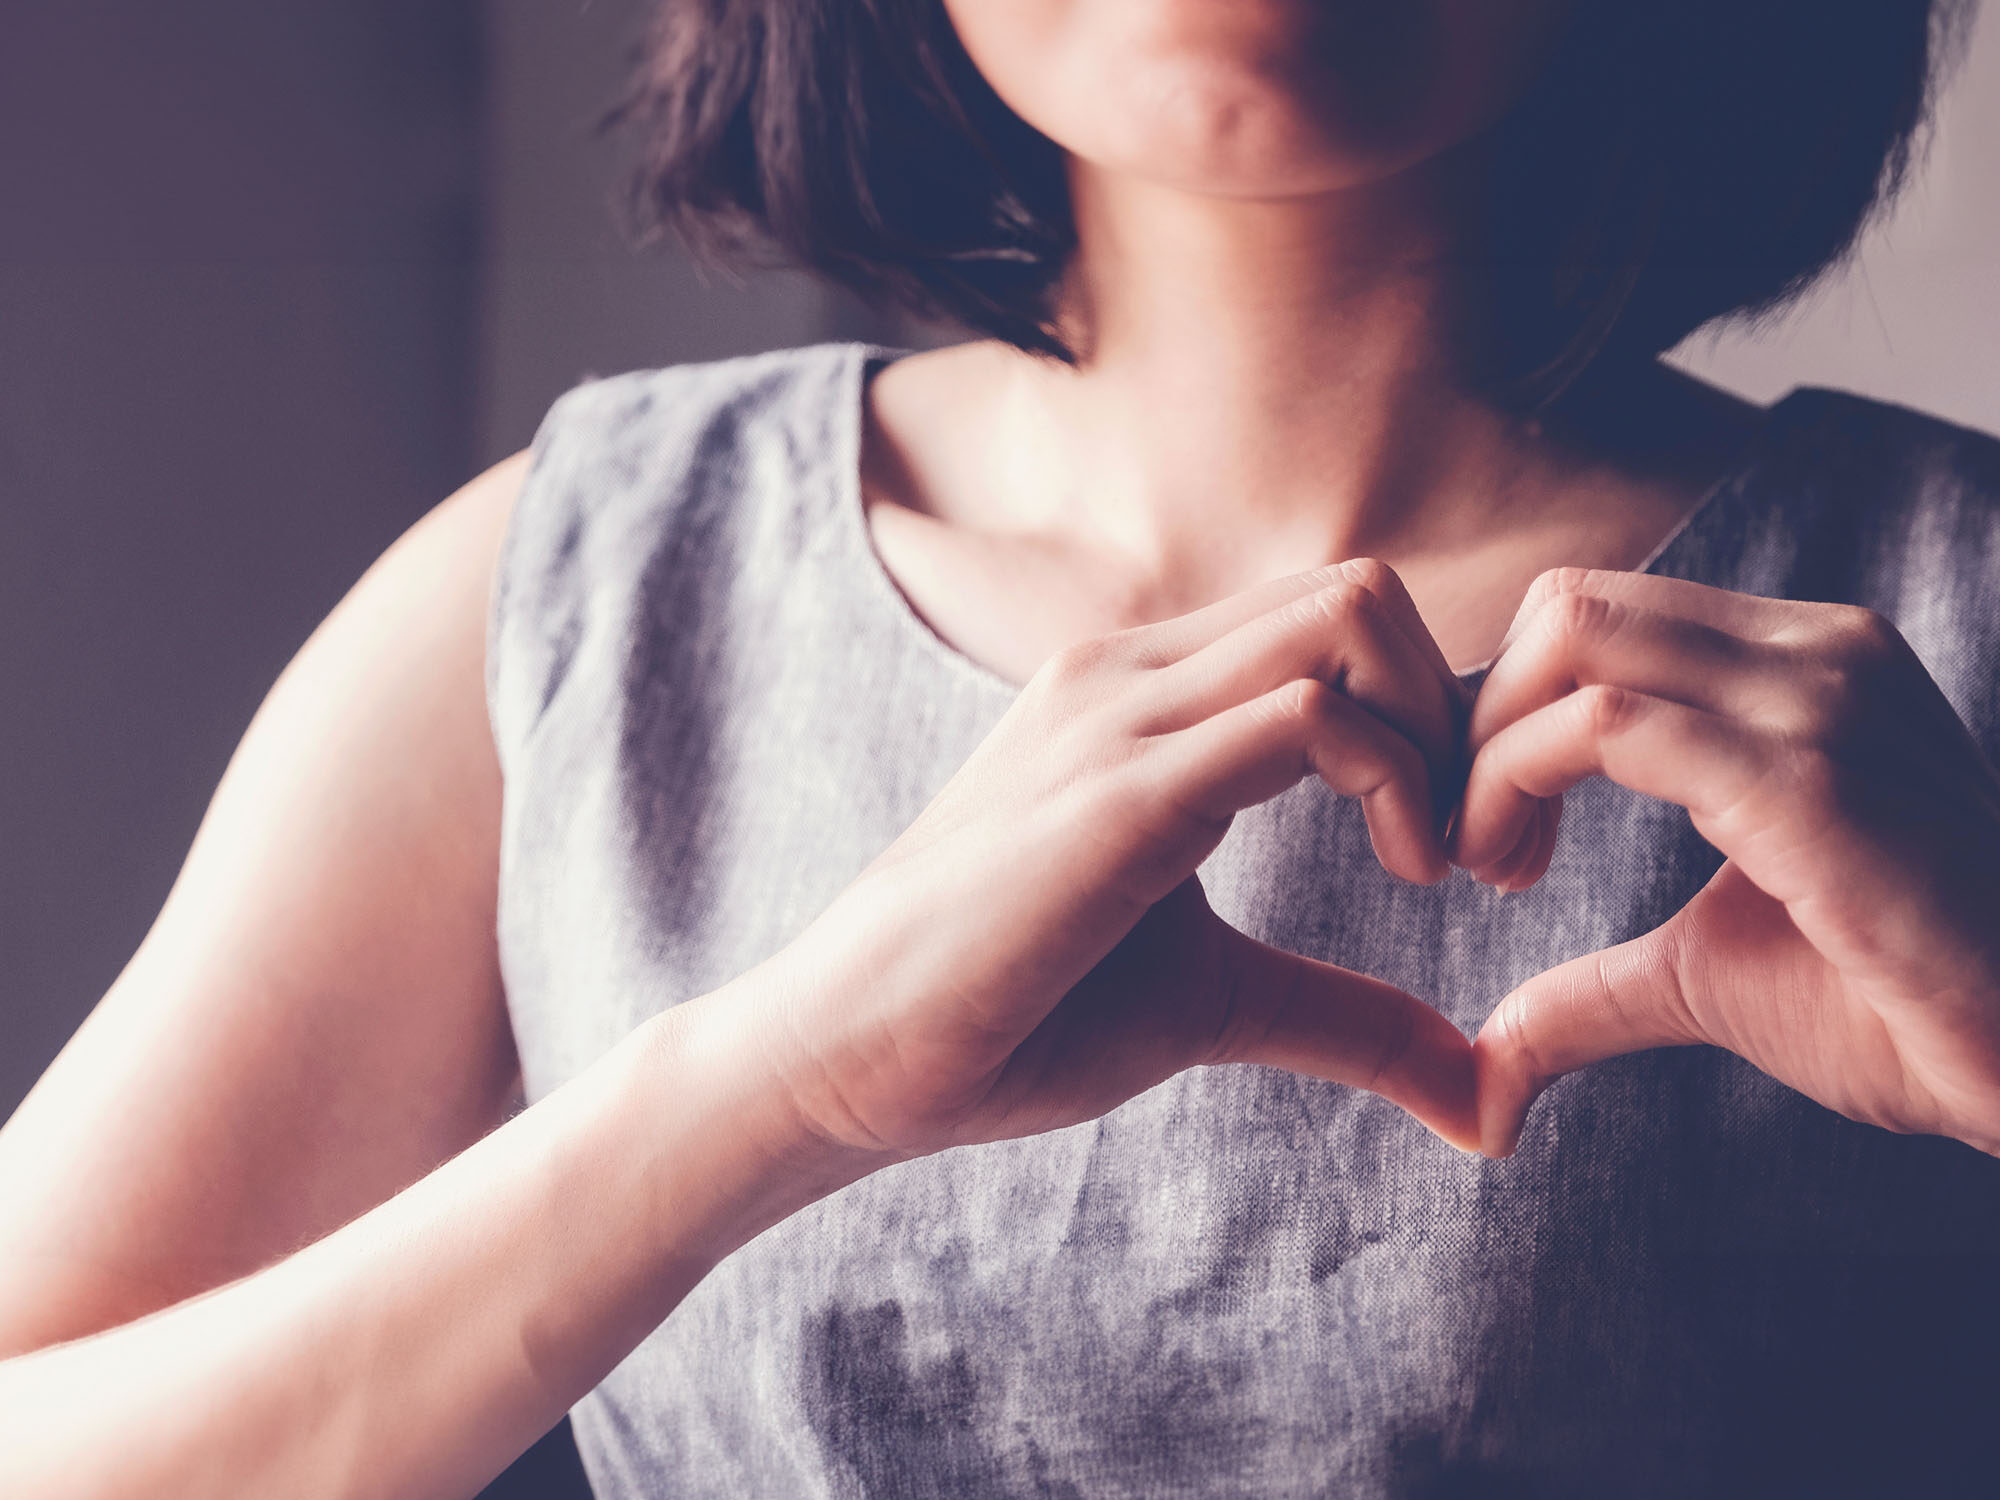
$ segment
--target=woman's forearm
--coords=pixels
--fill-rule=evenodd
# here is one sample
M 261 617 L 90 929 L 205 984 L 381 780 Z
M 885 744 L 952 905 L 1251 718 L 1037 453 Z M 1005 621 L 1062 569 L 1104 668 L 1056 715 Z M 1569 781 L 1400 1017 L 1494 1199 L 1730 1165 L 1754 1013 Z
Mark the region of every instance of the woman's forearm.
M 774 1221 L 870 1169 L 870 1159 L 833 1150 L 802 1129 L 769 1083 L 753 975 L 648 1023 L 586 1072 L 408 1189 L 315 1244 L 249 1277 L 129 1325 L 0 1363 L 0 1493 L 59 1497 L 219 1493 L 389 1497 L 470 1494 L 541 1434 L 651 1330 L 719 1259 Z

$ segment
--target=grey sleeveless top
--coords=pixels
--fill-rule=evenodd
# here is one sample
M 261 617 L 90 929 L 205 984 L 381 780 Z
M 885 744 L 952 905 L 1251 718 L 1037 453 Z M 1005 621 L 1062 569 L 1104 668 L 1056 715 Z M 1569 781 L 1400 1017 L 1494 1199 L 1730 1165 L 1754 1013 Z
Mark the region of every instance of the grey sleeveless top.
M 1852 1124 L 1714 1049 L 1672 1049 L 1609 1062 L 1555 1085 L 1510 1161 L 1463 1157 L 1372 1095 L 1257 1067 L 1194 1069 L 1088 1125 L 898 1165 L 805 1210 L 723 1262 L 574 1412 L 575 1434 L 597 1494 L 612 1497 L 1537 1497 L 2000 1494 L 2000 1163 L 1959 1144 Z M 506 782 L 498 939 L 529 1098 L 578 1073 L 646 1016 L 722 984 L 786 943 L 916 816 L 1008 706 L 1015 689 L 931 634 L 878 563 L 864 522 L 857 473 L 862 390 L 876 350 L 844 344 L 603 379 L 565 395 L 543 425 L 505 549 L 489 635 L 489 700 Z M 1894 618 L 1991 755 L 2000 727 L 2000 442 L 1909 411 L 1825 390 L 1799 389 L 1768 410 L 1750 454 L 1650 561 L 1651 570 L 1758 594 L 1867 603 Z M 1254 936 L 1403 985 L 1470 1031 L 1509 987 L 1559 960 L 1640 934 L 1690 899 L 1720 862 L 1682 812 L 1597 780 L 1572 793 L 1548 877 L 1505 901 L 1461 875 L 1430 889 L 1382 873 L 1357 809 L 1310 780 L 1241 815 L 1200 873 L 1215 909 Z

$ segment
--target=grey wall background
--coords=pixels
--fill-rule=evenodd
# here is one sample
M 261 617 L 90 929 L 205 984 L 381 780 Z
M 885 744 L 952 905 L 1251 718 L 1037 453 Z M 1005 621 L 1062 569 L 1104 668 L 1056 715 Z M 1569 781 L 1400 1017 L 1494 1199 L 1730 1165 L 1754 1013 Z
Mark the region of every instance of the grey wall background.
M 274 675 L 360 571 L 423 507 L 459 484 L 472 462 L 480 152 L 478 24 L 472 4 L 386 0 L 210 0 L 183 6 L 15 0 L 0 31 L 0 1115 L 8 1112 L 136 946 L 165 894 L 227 755 Z
M 888 326 L 849 299 L 802 276 L 767 273 L 738 281 L 695 266 L 676 253 L 635 254 L 614 207 L 623 162 L 594 127 L 619 89 L 629 48 L 651 8 L 650 0 L 564 0 L 490 0 L 486 5 L 484 264 L 477 379 L 479 453 L 489 463 L 527 444 L 549 402 L 582 375 L 886 331 Z
M 1926 169 L 1889 216 L 1868 235 L 1854 264 L 1775 327 L 1765 330 L 1728 329 L 1696 335 L 1677 354 L 1686 368 L 1763 402 L 1799 384 L 1831 385 L 1910 405 L 1987 430 L 2000 432 L 2000 7 L 1987 0 L 1976 21 L 1968 57 L 1938 110 L 1936 135 Z
M 760 277 L 745 287 L 698 274 L 678 255 L 631 255 L 608 208 L 617 160 L 591 129 L 614 88 L 646 0 L 190 0 L 13 0 L 0 39 L 0 1118 L 10 1111 L 134 949 L 163 898 L 225 760 L 269 683 L 325 611 L 402 528 L 485 463 L 526 444 L 546 403 L 584 374 L 844 336 L 916 336 L 796 277 Z M 1842 385 L 2000 432 L 2000 21 L 1986 17 L 1944 110 L 1931 167 L 1846 276 L 1776 329 L 1698 338 L 1678 355 L 1693 370 L 1765 400 L 1800 382 Z M 519 1483 L 562 1494 L 560 1465 Z

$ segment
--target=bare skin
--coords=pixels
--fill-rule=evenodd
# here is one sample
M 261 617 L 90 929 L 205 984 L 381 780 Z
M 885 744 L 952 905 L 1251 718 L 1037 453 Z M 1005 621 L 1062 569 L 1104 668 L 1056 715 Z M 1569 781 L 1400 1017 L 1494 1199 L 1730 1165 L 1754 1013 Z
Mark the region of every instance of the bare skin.
M 1731 1047 L 1824 1103 L 1886 1126 L 2000 1143 L 2000 784 L 1893 631 L 1863 611 L 1747 600 L 1629 573 L 1724 465 L 1750 413 L 1664 375 L 1622 391 L 1603 425 L 1538 435 L 1500 417 L 1453 378 L 1468 330 L 1449 267 L 1461 147 L 1517 93 L 1559 4 L 1431 0 L 1442 53 L 1397 52 L 1396 89 L 1314 28 L 1338 7 L 950 0 L 969 49 L 1004 98 L 1073 151 L 1083 238 L 1072 313 L 1090 353 L 1075 374 L 978 346 L 894 365 L 874 389 L 866 459 L 871 529 L 891 573 L 944 638 L 1025 687 L 934 803 L 794 943 L 710 995 L 681 998 L 552 1095 L 521 1111 L 493 933 L 501 779 L 484 712 L 482 652 L 494 562 L 524 469 L 517 459 L 475 482 L 396 544 L 302 650 L 242 741 L 173 894 L 139 954 L 0 1137 L 0 1492 L 44 1496 L 469 1494 L 546 1429 L 737 1246 L 803 1205 L 896 1160 L 1087 1120 L 1186 1066 L 1258 1062 L 1381 1092 L 1460 1148 L 1506 1152 L 1535 1091 L 1561 1071 L 1635 1047 L 1700 1041 Z M 1475 1046 L 1415 995 L 1251 940 L 1209 911 L 1194 874 L 1236 813 L 1311 775 L 1361 803 L 1383 866 L 1413 882 L 1446 879 L 1452 860 L 1503 887 L 1541 875 L 1564 788 L 1597 772 L 1686 805 L 1730 860 L 1718 883 L 1660 934 L 1557 970 L 1509 996 Z M 1433 793 L 1475 751 L 1448 844 Z M 1498 654 L 1477 702 L 1452 673 Z
M 1623 571 L 1644 561 L 1702 499 L 1756 424 L 1759 409 L 1660 365 L 1631 396 L 1679 438 L 1669 455 L 1605 453 L 1603 444 L 1472 413 L 1443 414 L 1394 441 L 1435 453 L 1463 447 L 1373 525 L 1362 519 L 1377 494 L 1365 479 L 1349 479 L 1354 501 L 1337 505 L 1338 472 L 1379 472 L 1395 463 L 1390 442 L 1335 444 L 1316 429 L 1369 422 L 1337 401 L 1296 401 L 1248 412 L 1228 441 L 1255 459 L 1238 475 L 1211 459 L 1208 478 L 1180 443 L 1157 476 L 1130 473 L 1143 431 L 1194 427 L 1222 381 L 1190 381 L 1179 401 L 1138 394 L 1119 375 L 1071 371 L 988 342 L 902 357 L 872 380 L 863 478 L 870 530 L 879 558 L 915 610 L 945 642 L 1004 677 L 1022 683 L 1053 652 L 1078 640 L 1184 613 L 1262 581 L 1354 556 L 1375 556 L 1396 568 L 1455 673 L 1487 665 L 1534 577 L 1557 562 Z M 1173 509 L 1124 502 L 1136 490 L 1176 497 Z M 1494 466 L 1508 475 L 1502 486 L 1480 476 Z M 1105 441 L 1106 430 L 1123 428 L 1126 446 Z
M 1428 121 L 1400 149 L 1440 148 L 1400 172 L 1380 171 L 1396 133 L 1309 133 L 1233 69 L 1191 67 L 1155 137 L 1132 143 L 1056 83 L 1090 8 L 1047 7 L 1039 29 L 971 3 L 956 12 L 969 46 L 1009 103 L 1059 141 L 1103 144 L 1068 161 L 1080 253 L 1065 286 L 1064 333 L 1085 359 L 1073 369 L 984 342 L 904 358 L 872 382 L 864 477 L 876 549 L 914 606 L 947 641 L 1016 682 L 1067 641 L 1185 612 L 1265 580 L 1350 557 L 1377 557 L 1396 568 L 1455 670 L 1486 662 L 1533 577 L 1560 562 L 1622 570 L 1645 559 L 1740 451 L 1759 408 L 1658 365 L 1632 373 L 1557 430 L 1509 416 L 1460 374 L 1478 360 L 1481 309 L 1466 290 L 1463 203 L 1481 174 L 1480 142 L 1453 139 L 1493 106 Z M 1255 167 L 1161 144 L 1184 132 L 1235 142 L 1263 112 L 1280 140 Z
M 487 578 L 524 464 L 519 458 L 493 470 L 430 515 L 371 570 L 281 677 L 235 755 L 164 909 L 126 969 L 0 1135 L 0 1355 L 104 1329 L 251 1272 L 382 1201 L 499 1124 L 518 1085 L 492 937 L 500 782 L 480 685 Z

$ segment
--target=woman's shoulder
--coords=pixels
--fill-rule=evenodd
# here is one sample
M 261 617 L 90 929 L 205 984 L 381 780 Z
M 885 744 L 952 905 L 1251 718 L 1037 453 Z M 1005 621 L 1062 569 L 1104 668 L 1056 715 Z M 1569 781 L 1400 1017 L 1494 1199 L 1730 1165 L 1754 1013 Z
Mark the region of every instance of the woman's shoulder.
M 703 527 L 715 546 L 734 534 L 754 537 L 810 523 L 837 492 L 840 469 L 856 447 L 857 374 L 870 346 L 832 343 L 587 378 L 555 400 L 534 436 L 502 566 L 513 574 L 545 569 L 583 578 L 665 544 L 689 526 Z
M 538 469 L 596 471 L 597 477 L 638 466 L 640 471 L 711 466 L 745 444 L 823 436 L 840 423 L 842 398 L 869 346 L 855 343 L 825 343 L 699 362 L 681 363 L 586 378 L 557 399 L 542 422 L 533 445 Z
M 2000 565 L 2000 437 L 1902 404 L 1822 386 L 1800 386 L 1767 408 L 1762 426 L 1719 504 L 1710 504 L 1679 550 L 1678 562 L 1697 578 L 1748 593 L 1866 605 L 1898 618 L 1931 597 L 1960 601 L 1968 612 L 1952 626 L 1961 632 L 2000 631 L 2000 613 L 1988 608 L 1981 585 Z
M 522 732 L 540 715 L 584 655 L 614 651 L 639 618 L 663 620 L 689 633 L 752 607 L 758 590 L 779 585 L 787 558 L 811 551 L 834 523 L 858 449 L 859 378 L 872 345 L 830 343 L 585 379 L 555 401 L 537 431 L 514 504 L 495 577 L 489 633 L 489 686 L 502 724 L 523 713 Z
M 1658 570 L 1733 591 L 1775 598 L 1859 605 L 1886 616 L 1913 648 L 1984 743 L 2000 748 L 2000 610 L 1994 607 L 1992 580 L 2000 577 L 2000 437 L 1910 406 L 1823 386 L 1800 386 L 1768 407 L 1745 457 L 1660 558 Z
M 840 476 L 858 450 L 859 375 L 871 345 L 829 343 L 585 379 L 554 402 L 536 433 L 510 533 L 503 567 L 512 574 L 536 573 L 587 584 L 695 528 L 711 551 L 736 539 L 753 546 L 824 522 L 841 493 Z
M 2000 541 L 2000 436 L 1904 404 L 1829 387 L 1800 386 L 1772 408 L 1776 432 L 1763 460 L 1767 478 L 1808 492 L 1831 516 L 1848 518 L 1883 545 L 1901 544 L 1922 550 L 1942 525 L 1968 542 L 1983 534 L 1989 546 Z
M 1746 552 L 1781 550 L 1788 555 L 1786 595 L 1856 604 L 1874 609 L 1891 619 L 1989 751 L 2000 749 L 2000 613 L 1992 589 L 2000 574 L 2000 436 L 1905 405 L 1829 388 L 1805 387 L 1793 392 L 1773 412 L 1778 426 L 1761 465 L 1760 502 L 1750 508 L 1743 539 Z

